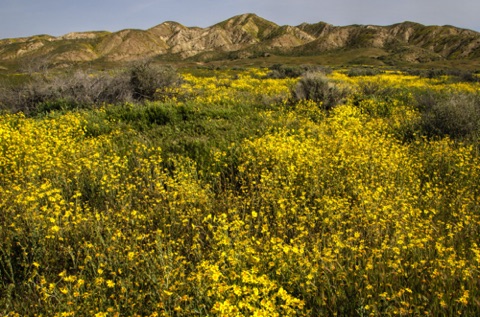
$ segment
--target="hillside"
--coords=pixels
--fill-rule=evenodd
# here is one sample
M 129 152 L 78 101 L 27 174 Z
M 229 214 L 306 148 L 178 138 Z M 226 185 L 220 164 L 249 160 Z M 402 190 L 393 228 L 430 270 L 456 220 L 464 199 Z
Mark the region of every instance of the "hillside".
M 12 65 L 22 65 L 34 61 L 42 61 L 51 65 L 60 65 L 85 62 L 125 62 L 151 57 L 198 61 L 245 58 L 257 56 L 281 55 L 286 56 L 315 56 L 334 52 L 365 51 L 365 57 L 386 64 L 402 62 L 413 63 L 422 63 L 436 61 L 474 59 L 480 58 L 480 33 L 451 26 L 426 26 L 411 22 L 405 22 L 388 26 L 361 25 L 335 26 L 322 22 L 311 24 L 304 23 L 297 26 L 281 26 L 252 14 L 242 14 L 206 28 L 188 27 L 175 22 L 165 22 L 146 30 L 127 29 L 116 32 L 91 32 L 71 33 L 58 37 L 39 35 L 30 37 L 0 40 L 0 68 L 4 69 Z M 362 57 L 352 54 L 352 59 Z

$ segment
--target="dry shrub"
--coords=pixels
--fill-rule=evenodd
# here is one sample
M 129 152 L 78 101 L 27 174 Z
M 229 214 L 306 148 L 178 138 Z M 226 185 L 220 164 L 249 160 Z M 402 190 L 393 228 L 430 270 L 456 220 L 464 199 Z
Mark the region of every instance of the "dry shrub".
M 320 72 L 306 73 L 299 81 L 292 93 L 296 101 L 305 100 L 311 100 L 315 102 L 321 103 L 323 109 L 330 110 L 342 102 L 344 98 L 348 95 L 348 90 L 345 88 L 340 86 L 331 80 L 324 74 Z

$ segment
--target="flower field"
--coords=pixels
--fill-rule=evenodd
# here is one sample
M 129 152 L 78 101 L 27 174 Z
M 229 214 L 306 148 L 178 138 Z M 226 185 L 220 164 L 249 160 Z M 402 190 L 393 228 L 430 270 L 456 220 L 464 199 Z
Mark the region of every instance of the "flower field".
M 438 128 L 431 117 L 444 108 L 447 115 L 462 113 L 461 105 L 452 109 L 452 100 L 479 100 L 480 83 L 455 82 L 446 77 L 430 79 L 393 72 L 351 77 L 339 70 L 328 75 L 329 84 L 349 91 L 347 96 L 330 111 L 323 110 L 321 100 L 295 99 L 292 94 L 300 78 L 269 78 L 267 69 L 182 71 L 183 85 L 172 89 L 164 100 L 140 104 L 104 105 L 96 109 L 56 112 L 33 116 L 5 113 L 0 116 L 0 316 L 391 316 L 480 316 L 480 163 L 477 121 L 468 131 Z M 436 112 L 425 110 L 426 101 L 440 95 Z M 471 110 L 478 114 L 480 107 L 478 101 Z

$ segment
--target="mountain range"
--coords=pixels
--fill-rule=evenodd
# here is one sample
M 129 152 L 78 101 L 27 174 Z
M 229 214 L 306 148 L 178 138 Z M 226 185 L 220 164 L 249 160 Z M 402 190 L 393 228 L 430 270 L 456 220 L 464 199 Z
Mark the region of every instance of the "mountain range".
M 99 31 L 87 32 L 76 32 L 57 37 L 45 35 L 0 40 L 0 68 L 12 63 L 19 64 L 34 60 L 46 60 L 53 64 L 91 62 L 125 62 L 148 58 L 167 58 L 177 60 L 206 61 L 211 60 L 252 58 L 276 55 L 291 56 L 309 56 L 358 50 L 368 50 L 368 58 L 377 60 L 381 63 L 396 62 L 421 63 L 448 60 L 472 60 L 480 59 L 480 33 L 451 26 L 427 26 L 412 22 L 405 22 L 386 26 L 364 25 L 335 26 L 322 22 L 311 24 L 304 23 L 296 26 L 281 26 L 253 14 L 242 14 L 205 28 L 188 27 L 176 22 L 165 22 L 146 30 L 127 29 L 116 32 Z

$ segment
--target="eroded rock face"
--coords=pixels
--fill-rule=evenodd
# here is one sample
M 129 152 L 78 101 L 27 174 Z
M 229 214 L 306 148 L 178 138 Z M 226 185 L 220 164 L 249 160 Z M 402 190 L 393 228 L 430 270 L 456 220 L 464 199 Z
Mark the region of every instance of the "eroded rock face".
M 56 38 L 56 40 L 71 40 L 90 39 L 94 39 L 99 35 L 95 32 L 72 32 Z
M 14 60 L 18 58 L 47 58 L 53 61 L 92 61 L 100 58 L 113 61 L 130 61 L 155 56 L 170 54 L 186 58 L 201 54 L 220 52 L 236 52 L 236 56 L 250 56 L 252 52 L 268 52 L 278 50 L 285 52 L 298 53 L 319 54 L 340 49 L 344 50 L 360 48 L 378 48 L 399 59 L 412 62 L 419 62 L 423 60 L 480 57 L 480 34 L 470 30 L 461 29 L 450 26 L 424 26 L 410 21 L 389 26 L 355 25 L 340 27 L 321 22 L 314 24 L 303 23 L 297 26 L 281 26 L 252 14 L 236 16 L 207 28 L 187 27 L 175 22 L 168 21 L 146 30 L 124 30 L 116 32 L 72 32 L 59 37 L 44 35 L 25 38 L 0 40 L 0 61 Z
M 33 51 L 35 51 L 41 48 L 45 45 L 43 42 L 39 41 L 35 41 L 31 42 L 28 42 L 21 48 L 17 50 L 16 56 L 19 57 Z

